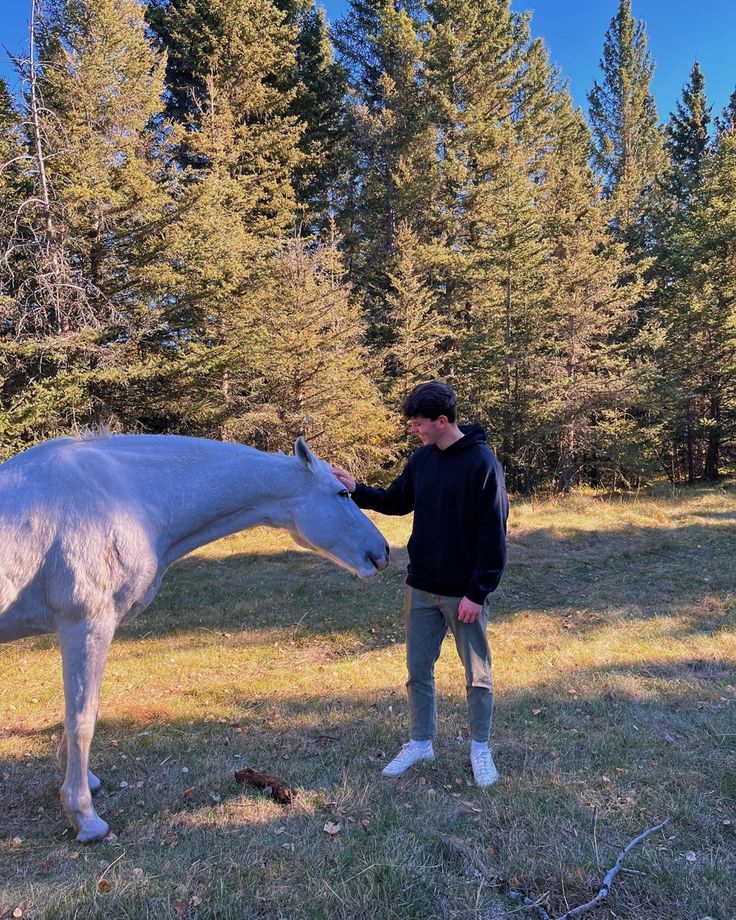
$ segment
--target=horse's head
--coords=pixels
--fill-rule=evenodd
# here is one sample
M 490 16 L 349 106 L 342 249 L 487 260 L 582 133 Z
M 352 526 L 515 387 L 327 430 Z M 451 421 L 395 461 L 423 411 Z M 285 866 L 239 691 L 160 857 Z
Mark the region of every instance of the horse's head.
M 295 455 L 302 464 L 304 485 L 291 508 L 292 522 L 290 532 L 297 543 L 326 557 L 363 578 L 371 577 L 387 567 L 389 558 L 389 547 L 383 535 L 362 511 L 354 504 L 347 489 L 336 479 L 327 463 L 318 459 L 300 436 L 295 443 Z

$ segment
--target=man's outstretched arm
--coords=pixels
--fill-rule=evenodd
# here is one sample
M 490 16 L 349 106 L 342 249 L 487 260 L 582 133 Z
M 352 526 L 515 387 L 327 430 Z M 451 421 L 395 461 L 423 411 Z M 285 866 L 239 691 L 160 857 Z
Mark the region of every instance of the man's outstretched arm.
M 370 487 L 364 484 L 356 482 L 355 478 L 346 471 L 338 467 L 333 467 L 332 472 L 351 494 L 356 504 L 363 509 L 374 510 L 387 515 L 402 515 L 411 512 L 414 507 L 414 496 L 412 471 L 410 462 L 402 472 L 386 489 Z

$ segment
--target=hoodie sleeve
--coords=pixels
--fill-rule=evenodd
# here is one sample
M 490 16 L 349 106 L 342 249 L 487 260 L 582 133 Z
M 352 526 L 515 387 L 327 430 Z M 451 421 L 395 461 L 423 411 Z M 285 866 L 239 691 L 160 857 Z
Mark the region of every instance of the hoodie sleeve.
M 487 595 L 497 589 L 506 561 L 506 529 L 509 507 L 503 472 L 499 464 L 493 460 L 483 470 L 483 481 L 480 486 L 479 503 L 481 510 L 479 525 L 476 556 L 472 575 L 465 593 L 468 599 L 479 604 L 483 604 Z
M 403 515 L 412 511 L 414 507 L 414 494 L 412 465 L 410 461 L 399 476 L 386 489 L 370 487 L 362 483 L 358 483 L 352 497 L 359 508 L 372 510 L 388 515 Z

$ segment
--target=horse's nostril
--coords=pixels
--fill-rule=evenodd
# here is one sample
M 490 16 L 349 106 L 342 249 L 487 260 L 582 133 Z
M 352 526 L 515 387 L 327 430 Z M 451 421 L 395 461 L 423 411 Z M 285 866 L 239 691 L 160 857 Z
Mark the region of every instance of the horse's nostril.
M 389 559 L 390 555 L 390 547 L 387 542 L 385 545 L 385 555 L 387 560 Z
M 367 558 L 370 562 L 377 570 L 382 571 L 388 566 L 388 547 L 386 547 L 383 555 L 379 557 L 370 552 L 366 553 Z

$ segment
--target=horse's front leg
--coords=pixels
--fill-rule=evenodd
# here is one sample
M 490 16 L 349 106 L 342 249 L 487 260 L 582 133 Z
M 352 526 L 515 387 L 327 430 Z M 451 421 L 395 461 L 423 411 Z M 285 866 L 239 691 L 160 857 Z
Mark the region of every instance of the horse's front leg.
M 67 739 L 66 730 L 63 728 L 61 742 L 58 749 L 57 756 L 62 774 L 66 774 L 67 762 Z M 88 780 L 91 794 L 94 795 L 101 789 L 101 780 L 90 770 L 88 770 Z
M 61 791 L 61 801 L 64 810 L 77 832 L 77 841 L 84 842 L 101 839 L 109 832 L 109 826 L 97 814 L 92 803 L 89 767 L 89 754 L 96 723 L 100 688 L 106 659 L 115 626 L 114 617 L 79 621 L 72 624 L 62 624 L 59 629 L 59 640 L 62 654 L 65 700 L 66 772 Z

